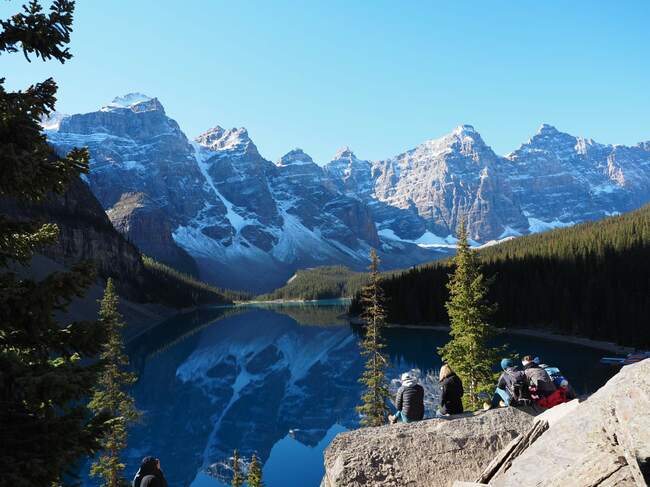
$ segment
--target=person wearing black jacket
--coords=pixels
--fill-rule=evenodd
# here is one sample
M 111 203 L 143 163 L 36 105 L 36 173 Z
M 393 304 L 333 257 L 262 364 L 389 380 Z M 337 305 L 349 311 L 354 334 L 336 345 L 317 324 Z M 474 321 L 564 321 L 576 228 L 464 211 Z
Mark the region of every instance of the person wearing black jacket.
M 402 386 L 398 389 L 396 396 L 396 403 L 397 411 L 395 415 L 388 418 L 393 423 L 399 420 L 405 423 L 422 420 L 424 416 L 424 390 L 422 386 L 418 384 L 417 379 L 407 372 L 401 375 Z
M 152 456 L 148 456 L 142 459 L 141 465 L 132 482 L 132 487 L 169 487 L 160 466 L 160 460 Z
M 446 415 L 459 414 L 463 412 L 462 398 L 464 393 L 462 382 L 460 378 L 455 374 L 449 365 L 445 364 L 441 367 L 439 379 L 441 391 L 440 414 Z

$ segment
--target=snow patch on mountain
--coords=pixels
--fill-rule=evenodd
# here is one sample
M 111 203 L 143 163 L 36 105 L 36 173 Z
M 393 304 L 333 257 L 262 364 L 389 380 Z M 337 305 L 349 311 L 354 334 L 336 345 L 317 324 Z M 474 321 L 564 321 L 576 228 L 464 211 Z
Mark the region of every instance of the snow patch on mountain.
M 234 210 L 234 205 L 221 194 L 214 183 L 208 171 L 208 167 L 206 160 L 212 155 L 208 152 L 204 151 L 202 146 L 197 142 L 192 142 L 195 152 L 197 164 L 201 172 L 209 186 L 217 197 L 218 197 L 227 209 L 226 217 L 230 224 L 238 235 L 243 227 L 250 224 L 257 224 L 258 220 L 247 219 Z
M 59 129 L 61 121 L 70 115 L 55 111 L 51 112 L 49 116 L 42 116 L 40 123 L 41 127 L 46 131 L 56 131 Z
M 436 235 L 429 231 L 427 231 L 418 238 L 411 240 L 401 238 L 395 234 L 393 230 L 389 228 L 385 228 L 378 231 L 378 234 L 382 237 L 388 240 L 411 243 L 423 248 L 450 248 L 452 249 L 457 247 L 458 240 L 451 234 L 444 238 Z
M 141 93 L 135 93 L 130 93 L 123 96 L 119 96 L 114 98 L 111 103 L 105 106 L 112 108 L 128 108 L 139 103 L 149 101 L 154 98 L 148 96 Z
M 199 135 L 195 140 L 198 144 L 213 151 L 229 151 L 235 149 L 241 148 L 245 149 L 252 144 L 251 140 L 246 129 L 242 127 L 240 128 L 234 128 L 226 130 L 219 126 L 216 126 Z
M 558 228 L 562 228 L 571 226 L 577 223 L 573 221 L 565 222 L 561 221 L 557 219 L 549 222 L 543 221 L 536 218 L 530 217 L 528 218 L 529 226 L 529 231 L 532 233 L 536 233 L 550 230 Z
M 308 165 L 315 164 L 312 158 L 301 149 L 297 148 L 282 156 L 275 164 L 279 167 L 287 166 Z

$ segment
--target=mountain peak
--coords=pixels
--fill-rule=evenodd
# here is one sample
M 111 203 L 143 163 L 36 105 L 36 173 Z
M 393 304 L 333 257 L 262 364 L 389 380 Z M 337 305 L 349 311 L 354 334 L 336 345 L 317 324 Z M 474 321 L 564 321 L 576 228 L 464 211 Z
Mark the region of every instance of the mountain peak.
M 129 93 L 125 95 L 116 97 L 107 105 L 101 108 L 101 111 L 111 111 L 125 109 L 129 109 L 134 112 L 139 113 L 139 112 L 160 111 L 164 113 L 164 108 L 157 98 L 148 96 L 141 93 Z
M 250 145 L 253 145 L 246 128 L 242 127 L 239 128 L 225 129 L 217 125 L 196 137 L 195 140 L 200 145 L 216 151 L 233 149 L 242 146 L 246 148 Z
M 106 105 L 109 107 L 122 108 L 129 108 L 132 106 L 143 102 L 150 101 L 154 98 L 148 96 L 141 93 L 129 93 L 125 95 L 121 96 L 115 97 L 110 104 Z
M 466 124 L 462 124 L 460 125 L 459 125 L 454 129 L 452 133 L 455 135 L 464 135 L 477 134 L 476 130 L 475 129 L 472 125 Z
M 295 165 L 299 165 L 314 164 L 313 159 L 300 148 L 295 148 L 283 156 L 277 161 L 276 165 L 281 167 L 286 166 Z
M 559 131 L 553 126 L 549 124 L 545 123 L 543 123 L 539 128 L 537 132 L 537 135 L 551 135 L 559 133 Z
M 349 146 L 345 146 L 338 149 L 333 159 L 333 160 L 344 159 L 356 159 L 356 157 L 354 153 L 350 148 Z

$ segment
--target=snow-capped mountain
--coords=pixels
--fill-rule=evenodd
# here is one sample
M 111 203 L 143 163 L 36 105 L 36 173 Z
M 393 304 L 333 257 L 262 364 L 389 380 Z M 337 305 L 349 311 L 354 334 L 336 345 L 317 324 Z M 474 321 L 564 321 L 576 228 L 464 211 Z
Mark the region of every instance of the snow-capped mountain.
M 544 123 L 536 135 L 514 152 L 504 157 L 497 156 L 471 125 L 462 125 L 441 138 L 427 141 L 411 150 L 384 161 L 359 161 L 348 149 L 327 165 L 326 169 L 337 181 L 342 190 L 367 202 L 372 211 L 381 237 L 436 246 L 451 243 L 461 215 L 466 218 L 471 237 L 477 244 L 600 218 L 639 207 L 650 200 L 650 143 L 646 142 L 632 147 L 606 145 L 560 132 Z
M 645 143 L 630 147 L 619 145 L 603 145 L 587 139 L 560 132 L 552 126 L 544 124 L 532 138 L 506 157 L 512 164 L 508 171 L 511 188 L 529 222 L 529 229 L 534 231 L 536 226 L 551 222 L 559 222 L 564 224 L 601 218 L 612 214 L 631 210 L 637 208 L 650 200 L 650 144 Z
M 386 160 L 369 162 L 358 158 L 348 147 L 339 150 L 330 163 L 320 167 L 301 149 L 293 149 L 274 164 L 262 157 L 245 128 L 223 129 L 217 125 L 190 142 L 173 119 L 169 118 L 159 100 L 137 93 L 119 97 L 98 111 L 58 118 L 55 123 L 48 123 L 47 137 L 58 150 L 65 151 L 74 146 L 88 146 L 92 157 L 88 183 L 106 210 L 115 206 L 126 192 L 142 194 L 165 213 L 172 238 L 158 239 L 187 251 L 199 265 L 202 278 L 224 286 L 262 291 L 283 283 L 299 267 L 338 263 L 360 269 L 366 267 L 369 248 L 378 248 L 386 267 L 402 267 L 433 259 L 450 250 L 461 214 L 466 216 L 471 238 L 478 244 L 631 210 L 650 200 L 650 142 L 631 147 L 603 145 L 562 133 L 547 125 L 512 154 L 498 157 L 471 125 L 462 125 L 441 138 L 427 141 L 413 149 Z M 121 211 L 121 229 L 132 228 L 129 212 Z M 152 242 L 139 241 L 146 233 L 146 229 L 128 237 L 143 247 Z M 179 254 L 177 249 L 163 249 L 156 258 Z
M 325 171 L 300 150 L 291 151 L 275 164 L 263 158 L 244 128 L 226 130 L 217 126 L 189 141 L 173 119 L 169 119 L 158 99 L 136 94 L 117 98 L 98 111 L 64 118 L 56 131 L 48 131 L 49 141 L 62 153 L 75 146 L 88 146 L 91 154 L 91 170 L 87 182 L 106 210 L 114 207 L 126 192 L 143 194 L 165 212 L 172 227 L 173 242 L 192 256 L 198 264 L 202 278 L 223 286 L 261 291 L 281 285 L 299 268 L 325 264 L 340 263 L 356 268 L 365 268 L 370 247 L 378 247 L 386 265 L 405 266 L 432 259 L 432 253 L 413 244 L 393 242 L 382 245 L 369 209 L 363 201 L 343 193 Z M 153 248 L 145 231 L 128 235 L 139 246 Z M 128 223 L 132 213 L 119 210 L 121 229 L 143 227 Z M 179 254 L 171 248 L 152 255 L 172 264 L 166 257 Z

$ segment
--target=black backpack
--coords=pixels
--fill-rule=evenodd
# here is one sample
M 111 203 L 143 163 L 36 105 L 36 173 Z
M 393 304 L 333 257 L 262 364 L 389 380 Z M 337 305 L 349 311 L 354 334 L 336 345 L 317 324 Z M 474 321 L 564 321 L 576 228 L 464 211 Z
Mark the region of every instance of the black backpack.
M 533 402 L 532 391 L 531 391 L 526 377 L 523 371 L 517 371 L 513 373 L 505 372 L 513 379 L 507 383 L 507 391 L 511 397 L 510 406 L 530 406 Z

